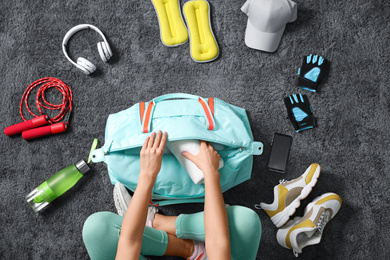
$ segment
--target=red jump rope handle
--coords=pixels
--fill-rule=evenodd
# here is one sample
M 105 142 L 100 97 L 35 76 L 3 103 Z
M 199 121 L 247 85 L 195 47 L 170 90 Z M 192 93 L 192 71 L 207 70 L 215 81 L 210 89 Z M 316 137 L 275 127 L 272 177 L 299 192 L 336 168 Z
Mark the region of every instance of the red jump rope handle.
M 22 132 L 22 135 L 23 139 L 27 140 L 36 138 L 48 135 L 60 133 L 66 131 L 68 125 L 62 122 L 61 122 L 55 124 L 37 128 L 25 131 Z
M 24 131 L 38 127 L 48 124 L 49 117 L 47 115 L 44 115 L 37 117 L 27 121 L 15 124 L 4 129 L 4 131 L 5 135 L 10 136 L 22 133 Z

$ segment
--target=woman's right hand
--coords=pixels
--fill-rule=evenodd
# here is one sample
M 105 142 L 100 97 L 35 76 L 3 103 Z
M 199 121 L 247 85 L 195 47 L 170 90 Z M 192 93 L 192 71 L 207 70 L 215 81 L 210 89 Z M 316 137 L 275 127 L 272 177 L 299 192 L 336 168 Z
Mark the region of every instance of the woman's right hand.
M 188 152 L 184 152 L 182 153 L 184 157 L 192 161 L 204 174 L 205 186 L 204 222 L 205 232 L 205 243 L 208 259 L 231 259 L 230 246 L 230 241 L 228 219 L 224 201 L 220 184 L 220 175 L 218 171 L 219 166 L 220 156 L 208 142 L 202 141 L 200 143 L 200 150 L 198 154 L 194 155 Z
M 200 143 L 200 150 L 198 154 L 194 155 L 188 152 L 183 152 L 182 155 L 186 158 L 192 161 L 203 173 L 206 176 L 215 174 L 219 176 L 218 170 L 219 166 L 220 156 L 208 142 L 201 140 Z

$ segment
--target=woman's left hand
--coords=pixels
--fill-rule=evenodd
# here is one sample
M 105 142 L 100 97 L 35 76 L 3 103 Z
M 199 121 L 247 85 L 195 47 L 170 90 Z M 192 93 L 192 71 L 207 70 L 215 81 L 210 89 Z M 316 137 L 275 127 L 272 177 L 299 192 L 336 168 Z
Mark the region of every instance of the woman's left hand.
M 143 232 L 145 228 L 145 223 L 147 218 L 148 204 L 152 191 L 154 183 L 161 167 L 164 149 L 167 139 L 167 133 L 162 134 L 159 130 L 158 133 L 153 132 L 145 141 L 140 153 L 140 165 L 141 169 L 136 190 L 135 191 L 123 220 L 117 249 L 116 259 L 139 259 L 142 246 Z
M 167 139 L 167 134 L 165 131 L 162 135 L 162 131 L 158 131 L 158 133 L 152 132 L 151 136 L 147 137 L 141 150 L 140 155 L 140 163 L 141 169 L 140 176 L 150 177 L 155 180 L 161 168 L 162 158 L 165 146 Z

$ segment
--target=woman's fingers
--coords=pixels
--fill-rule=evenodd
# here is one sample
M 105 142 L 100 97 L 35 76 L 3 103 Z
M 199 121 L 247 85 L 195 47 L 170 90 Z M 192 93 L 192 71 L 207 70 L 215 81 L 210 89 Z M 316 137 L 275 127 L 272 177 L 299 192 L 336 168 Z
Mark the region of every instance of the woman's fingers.
M 153 147 L 154 141 L 156 134 L 157 133 L 153 132 L 152 133 L 149 139 L 148 145 L 148 149 L 151 149 Z
M 162 136 L 162 132 L 159 130 L 157 133 L 153 146 L 153 148 L 157 150 L 158 146 L 159 147 L 161 140 Z
M 202 148 L 203 147 L 207 148 L 207 144 L 209 143 L 203 140 L 200 140 L 200 147 Z
M 201 149 L 203 147 L 205 149 L 214 150 L 213 146 L 210 144 L 210 142 L 202 140 L 200 141 L 200 145 Z
M 145 151 L 146 150 L 149 143 L 150 136 L 149 136 L 145 139 L 142 149 L 143 150 Z
M 152 149 L 156 151 L 158 149 L 163 151 L 165 147 L 167 140 L 167 134 L 166 132 L 162 133 L 163 132 L 159 130 L 156 135 L 156 133 L 154 132 L 149 136 L 145 139 L 142 149 L 143 151 L 150 150 Z
M 159 149 L 164 150 L 167 140 L 167 132 L 164 132 L 162 135 L 161 141 L 159 145 Z
M 196 156 L 188 152 L 182 152 L 182 155 L 187 159 L 188 159 L 193 162 L 196 161 Z

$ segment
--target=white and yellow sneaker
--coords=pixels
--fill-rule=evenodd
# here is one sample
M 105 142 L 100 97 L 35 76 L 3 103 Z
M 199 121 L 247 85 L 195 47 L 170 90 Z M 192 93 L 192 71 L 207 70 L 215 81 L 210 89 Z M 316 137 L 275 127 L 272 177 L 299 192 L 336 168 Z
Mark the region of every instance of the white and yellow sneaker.
M 317 244 L 321 241 L 323 229 L 326 225 L 337 213 L 341 207 L 342 201 L 338 195 L 334 193 L 327 193 L 314 199 L 305 209 L 303 217 L 296 217 L 288 222 L 284 227 L 278 230 L 276 237 L 280 245 L 288 249 L 292 249 L 295 256 L 302 252 L 302 249 L 307 246 Z
M 308 196 L 312 189 L 315 185 L 320 174 L 321 168 L 319 164 L 314 163 L 310 165 L 304 173 L 298 178 L 290 181 L 282 180 L 281 179 L 280 184 L 274 187 L 274 201 L 272 204 L 260 203 L 259 205 L 270 217 L 272 221 L 278 228 L 284 225 L 288 221 L 290 216 L 294 214 L 296 210 L 300 205 L 300 201 Z

